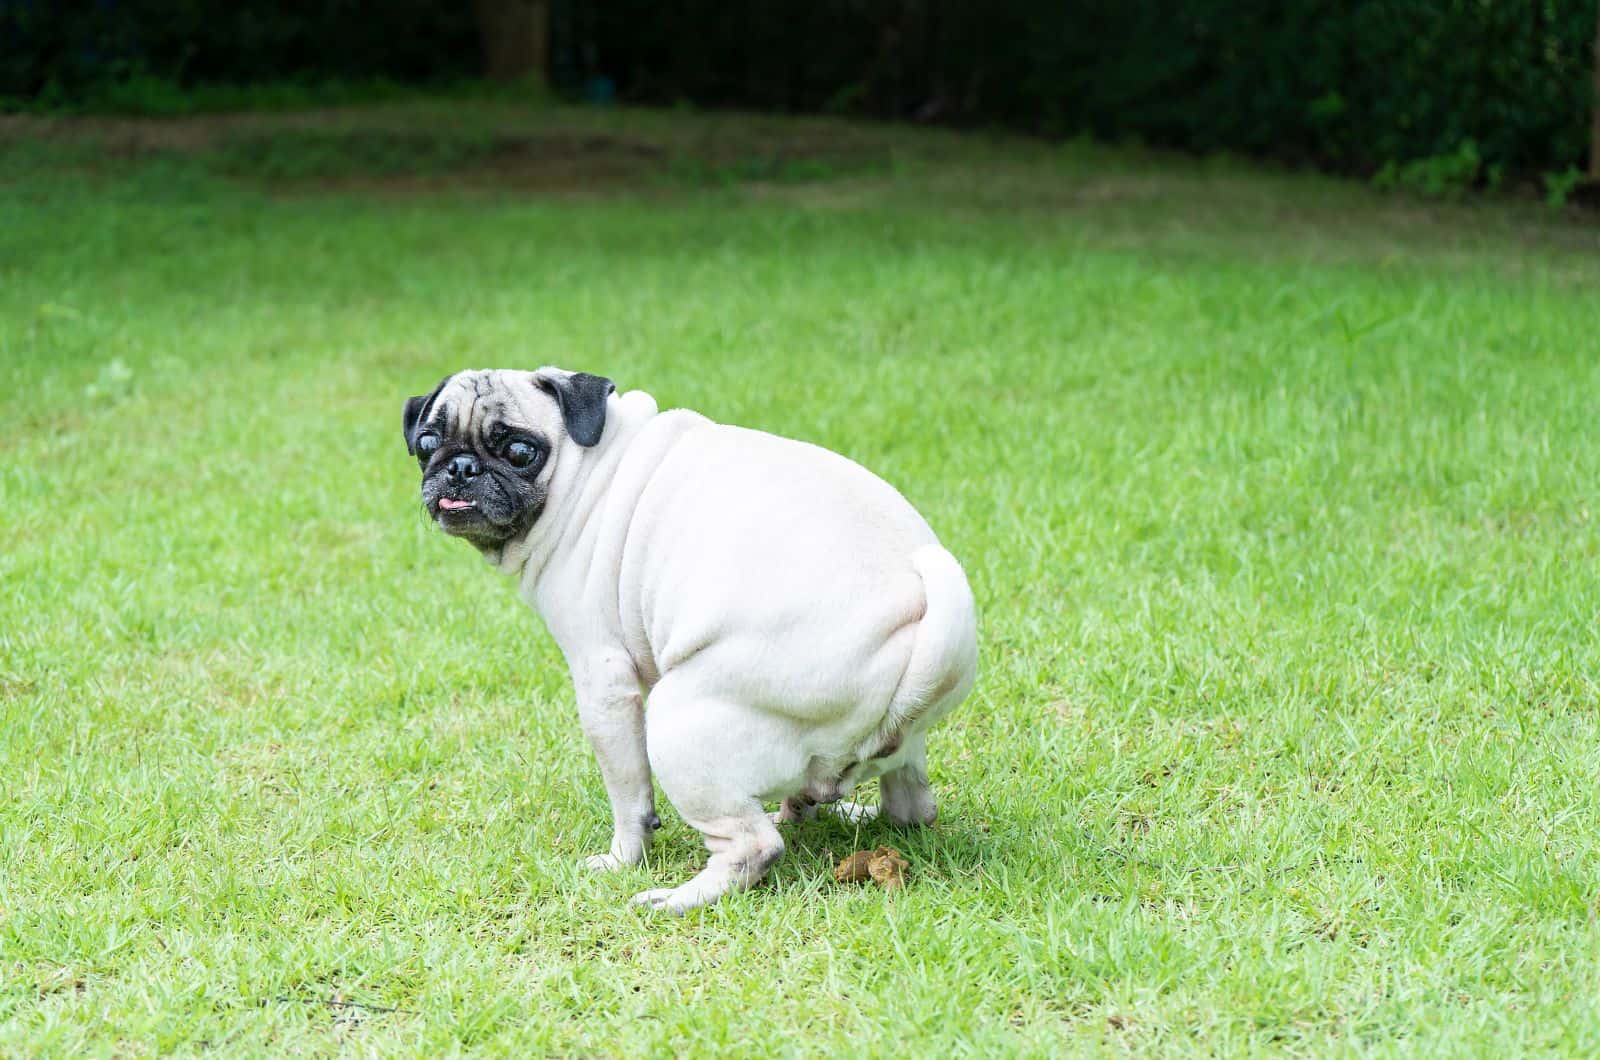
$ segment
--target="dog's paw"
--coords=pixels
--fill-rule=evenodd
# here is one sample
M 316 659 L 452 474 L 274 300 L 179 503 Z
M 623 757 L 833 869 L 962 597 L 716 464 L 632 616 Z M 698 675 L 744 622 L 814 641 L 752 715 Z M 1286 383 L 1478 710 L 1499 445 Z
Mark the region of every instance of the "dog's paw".
M 832 815 L 842 822 L 848 824 L 863 824 L 874 820 L 879 816 L 880 807 L 873 805 L 866 805 L 846 800 L 842 800 L 829 805 L 828 809 Z
M 631 904 L 648 908 L 678 912 L 682 910 L 668 910 L 667 903 L 676 889 L 672 888 L 646 890 L 633 896 Z
M 608 853 L 588 856 L 579 860 L 579 866 L 595 872 L 617 872 L 637 866 L 642 860 L 642 856 L 631 860 Z
M 706 898 L 695 888 L 686 885 L 675 888 L 668 888 L 648 890 L 635 895 L 630 902 L 635 905 L 679 916 L 694 908 L 707 904 Z

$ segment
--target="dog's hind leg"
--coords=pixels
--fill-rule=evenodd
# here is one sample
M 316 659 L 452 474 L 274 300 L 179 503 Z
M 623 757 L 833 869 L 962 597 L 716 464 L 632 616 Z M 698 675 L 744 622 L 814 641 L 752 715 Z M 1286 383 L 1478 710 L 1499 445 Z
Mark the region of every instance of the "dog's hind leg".
M 895 769 L 885 773 L 880 779 L 880 798 L 883 817 L 894 825 L 900 826 L 932 824 L 937 817 L 937 804 L 928 780 L 926 761 L 926 736 L 919 733 L 905 741 L 903 762 Z
M 678 914 L 716 901 L 731 891 L 747 889 L 760 881 L 785 849 L 772 818 L 763 809 L 759 795 L 779 785 L 783 768 L 781 748 L 788 742 L 771 721 L 749 711 L 699 695 L 668 677 L 653 690 L 646 718 L 648 751 L 655 776 L 681 816 L 701 833 L 711 854 L 702 871 L 682 886 L 645 891 L 633 897 L 635 903 Z M 790 773 L 798 773 L 804 764 L 795 762 Z
M 634 895 L 633 903 L 677 914 L 715 902 L 731 891 L 747 889 L 762 879 L 770 867 L 783 853 L 783 842 L 774 825 L 757 800 L 752 799 L 726 815 L 685 817 L 702 835 L 711 854 L 705 867 L 688 882 L 677 887 L 650 890 Z
M 916 550 L 911 559 L 922 579 L 926 604 L 907 666 L 896 689 L 882 733 L 884 749 L 898 748 L 895 768 L 884 771 L 879 783 L 882 816 L 894 825 L 931 825 L 938 809 L 926 774 L 926 728 L 968 696 L 976 676 L 976 622 L 974 601 L 963 571 L 953 557 L 941 547 L 930 545 Z

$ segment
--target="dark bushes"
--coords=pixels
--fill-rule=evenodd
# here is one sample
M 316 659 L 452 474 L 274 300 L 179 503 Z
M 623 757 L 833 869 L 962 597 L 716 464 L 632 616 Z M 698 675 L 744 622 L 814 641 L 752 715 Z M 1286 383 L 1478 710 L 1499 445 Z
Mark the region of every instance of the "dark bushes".
M 893 118 L 1004 125 L 1045 133 L 1129 137 L 1200 151 L 1227 149 L 1364 172 L 1430 159 L 1445 160 L 1423 173 L 1453 171 L 1454 159 L 1476 158 L 1472 179 L 1563 170 L 1585 158 L 1597 0 L 946 0 L 785 0 L 732 4 L 717 0 L 551 0 L 552 73 L 559 86 L 594 97 L 797 110 L 833 110 Z M 0 95 L 79 99 L 105 80 L 140 75 L 178 84 L 336 78 L 440 79 L 470 75 L 481 65 L 472 4 L 411 0 L 223 4 L 198 0 L 0 0 Z

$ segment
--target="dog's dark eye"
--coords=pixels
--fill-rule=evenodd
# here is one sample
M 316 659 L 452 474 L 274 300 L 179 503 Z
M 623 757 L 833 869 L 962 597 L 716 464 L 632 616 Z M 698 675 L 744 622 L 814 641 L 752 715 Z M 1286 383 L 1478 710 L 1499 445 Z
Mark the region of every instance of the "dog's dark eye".
M 513 441 L 506 445 L 504 452 L 505 459 L 515 468 L 524 469 L 532 465 L 542 457 L 542 452 L 535 446 L 523 441 Z
M 440 437 L 434 432 L 424 432 L 418 436 L 415 442 L 415 450 L 419 461 L 425 463 L 438 450 L 440 443 Z

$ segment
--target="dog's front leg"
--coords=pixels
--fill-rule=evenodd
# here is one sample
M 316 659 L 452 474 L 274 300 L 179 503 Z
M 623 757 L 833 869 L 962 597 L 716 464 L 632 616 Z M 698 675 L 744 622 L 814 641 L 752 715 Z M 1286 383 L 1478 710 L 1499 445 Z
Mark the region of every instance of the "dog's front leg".
M 634 668 L 626 656 L 607 655 L 575 664 L 572 668 L 581 726 L 595 753 L 609 797 L 613 816 L 613 836 L 609 853 L 587 856 L 582 863 L 594 870 L 611 871 L 641 863 L 653 832 L 661 824 L 655 812 L 651 772 L 647 755 L 642 691 Z

